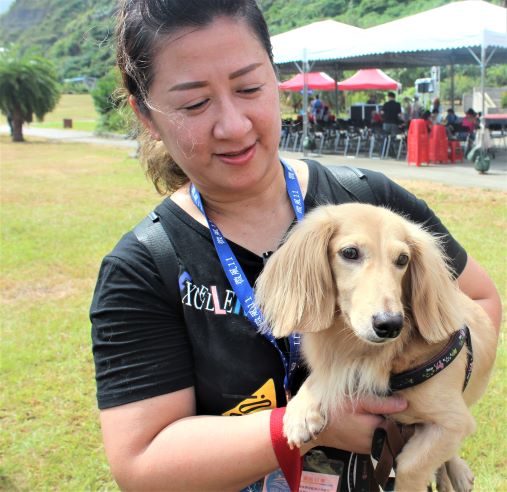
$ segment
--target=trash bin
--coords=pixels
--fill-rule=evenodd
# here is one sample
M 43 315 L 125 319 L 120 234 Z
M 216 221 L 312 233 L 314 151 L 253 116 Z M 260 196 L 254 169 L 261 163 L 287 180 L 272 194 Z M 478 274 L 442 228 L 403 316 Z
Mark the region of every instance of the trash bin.
M 431 130 L 429 142 L 429 161 L 433 163 L 449 163 L 448 154 L 448 141 L 447 134 L 445 126 L 438 124 L 434 124 Z
M 413 119 L 410 123 L 407 140 L 407 160 L 409 165 L 421 166 L 422 163 L 429 164 L 429 139 L 426 121 L 422 119 Z
M 73 123 L 72 119 L 71 119 L 65 118 L 67 119 L 63 119 L 63 128 L 71 128 L 73 127 Z
M 459 161 L 463 162 L 464 158 L 463 150 L 461 144 L 461 142 L 457 140 L 449 140 L 449 158 L 452 163 Z

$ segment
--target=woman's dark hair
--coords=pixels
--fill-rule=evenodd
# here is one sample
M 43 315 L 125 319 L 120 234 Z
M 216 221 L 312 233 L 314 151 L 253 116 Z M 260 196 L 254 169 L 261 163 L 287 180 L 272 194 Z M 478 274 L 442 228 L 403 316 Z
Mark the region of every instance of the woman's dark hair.
M 256 36 L 273 64 L 272 48 L 268 29 L 262 13 L 255 0 L 121 0 L 117 21 L 116 37 L 117 41 L 117 63 L 121 73 L 124 86 L 128 94 L 134 96 L 140 111 L 148 115 L 149 109 L 147 98 L 153 79 L 153 62 L 155 54 L 165 38 L 180 29 L 189 27 L 202 28 L 208 26 L 216 18 L 222 16 L 244 21 Z M 174 191 L 189 179 L 171 158 L 163 147 L 150 141 L 145 131 L 141 144 L 141 159 L 145 164 L 147 174 L 152 180 L 160 194 Z

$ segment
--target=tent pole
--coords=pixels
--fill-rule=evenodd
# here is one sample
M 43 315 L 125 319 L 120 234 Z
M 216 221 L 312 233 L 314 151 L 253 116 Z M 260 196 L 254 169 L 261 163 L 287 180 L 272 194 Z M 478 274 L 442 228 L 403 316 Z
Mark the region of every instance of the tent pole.
M 455 64 L 451 63 L 450 68 L 451 88 L 450 86 L 451 96 L 451 107 L 454 112 L 455 106 L 455 76 L 454 65 Z
M 337 84 L 338 80 L 338 71 L 336 63 L 334 66 L 333 80 L 334 79 L 336 83 L 334 89 L 334 108 L 336 116 L 338 116 L 338 88 Z
M 307 111 L 308 103 L 308 73 L 307 52 L 306 47 L 303 51 L 303 136 L 302 134 L 303 142 L 303 154 L 306 158 L 308 152 L 304 144 L 308 136 L 308 115 Z
M 483 43 L 481 47 L 481 65 L 480 63 L 481 70 L 481 112 L 482 116 L 481 119 L 483 124 L 485 121 L 485 101 L 484 97 L 485 93 L 485 61 L 486 63 L 485 57 L 486 53 L 484 52 L 486 51 L 484 43 Z M 483 126 L 485 125 L 480 125 Z

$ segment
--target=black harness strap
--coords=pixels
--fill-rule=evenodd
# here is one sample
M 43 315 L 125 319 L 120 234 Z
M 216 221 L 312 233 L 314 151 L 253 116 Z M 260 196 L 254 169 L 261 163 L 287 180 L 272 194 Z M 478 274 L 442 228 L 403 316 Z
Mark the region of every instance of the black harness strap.
M 427 362 L 414 368 L 398 374 L 391 375 L 389 384 L 391 392 L 395 392 L 404 389 L 417 385 L 429 379 L 437 374 L 447 367 L 459 354 L 466 343 L 468 349 L 467 356 L 467 366 L 463 390 L 466 388 L 471 375 L 473 361 L 472 346 L 469 328 L 466 326 L 453 334 L 448 343 L 440 353 Z

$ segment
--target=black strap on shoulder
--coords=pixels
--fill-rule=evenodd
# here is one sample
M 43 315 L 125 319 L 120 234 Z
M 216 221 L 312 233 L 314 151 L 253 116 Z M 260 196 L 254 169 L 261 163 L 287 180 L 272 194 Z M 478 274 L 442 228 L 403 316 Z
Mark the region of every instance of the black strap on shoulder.
M 366 176 L 366 175 L 356 168 L 347 166 L 326 166 L 326 168 L 330 170 L 341 186 L 360 202 L 373 204 L 377 204 L 377 201 Z
M 153 211 L 135 227 L 133 231 L 139 241 L 146 246 L 152 257 L 167 290 L 171 298 L 179 298 L 178 272 L 178 261 L 174 247 L 168 235 L 164 229 L 157 214 Z

